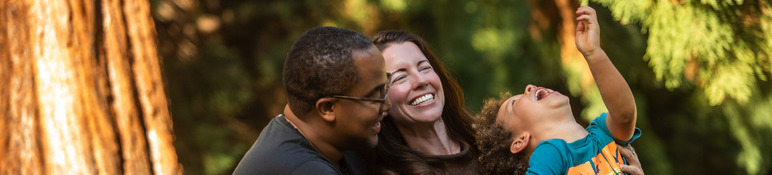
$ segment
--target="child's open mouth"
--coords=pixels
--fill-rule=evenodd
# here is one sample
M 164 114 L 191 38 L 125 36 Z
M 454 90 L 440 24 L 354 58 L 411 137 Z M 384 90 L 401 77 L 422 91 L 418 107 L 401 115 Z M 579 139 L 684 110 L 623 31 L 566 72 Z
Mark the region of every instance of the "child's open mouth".
M 554 92 L 553 90 L 541 87 L 539 87 L 535 94 L 536 96 L 537 101 L 545 98 L 551 94 L 553 92 Z

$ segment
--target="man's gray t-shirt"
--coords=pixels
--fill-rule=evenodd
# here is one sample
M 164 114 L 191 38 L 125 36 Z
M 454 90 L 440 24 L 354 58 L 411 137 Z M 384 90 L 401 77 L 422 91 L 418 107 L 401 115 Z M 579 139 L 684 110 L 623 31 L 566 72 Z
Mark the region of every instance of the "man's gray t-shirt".
M 365 174 L 364 163 L 352 152 L 345 152 L 339 168 L 327 159 L 296 129 L 288 122 L 283 114 L 280 114 L 269 122 L 269 123 L 262 131 L 257 140 L 238 164 L 233 174 L 241 175 L 242 174 L 305 174 Z

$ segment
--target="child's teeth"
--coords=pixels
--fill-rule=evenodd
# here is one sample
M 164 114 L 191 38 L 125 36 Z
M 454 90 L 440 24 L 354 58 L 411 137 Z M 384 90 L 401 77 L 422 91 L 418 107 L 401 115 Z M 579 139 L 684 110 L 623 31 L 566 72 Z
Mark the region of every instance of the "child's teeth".
M 548 92 L 549 94 L 549 91 L 544 89 L 539 89 L 541 90 L 537 90 L 536 94 L 537 98 L 537 100 L 539 100 L 543 98 L 544 98 L 544 97 Z

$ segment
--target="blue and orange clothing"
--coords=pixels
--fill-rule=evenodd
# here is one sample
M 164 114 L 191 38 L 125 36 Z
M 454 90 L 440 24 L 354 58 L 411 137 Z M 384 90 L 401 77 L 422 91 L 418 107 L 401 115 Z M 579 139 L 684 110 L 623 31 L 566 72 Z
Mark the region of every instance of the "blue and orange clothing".
M 627 141 L 622 141 L 614 139 L 609 130 L 606 124 L 607 113 L 604 113 L 592 121 L 590 125 L 585 129 L 590 133 L 585 137 L 576 141 L 568 143 L 561 139 L 551 139 L 540 142 L 532 154 L 529 161 L 529 166 L 527 174 L 623 174 L 619 165 L 627 163 L 621 155 L 617 144 L 626 146 L 641 135 L 640 129 L 636 128 L 633 137 Z

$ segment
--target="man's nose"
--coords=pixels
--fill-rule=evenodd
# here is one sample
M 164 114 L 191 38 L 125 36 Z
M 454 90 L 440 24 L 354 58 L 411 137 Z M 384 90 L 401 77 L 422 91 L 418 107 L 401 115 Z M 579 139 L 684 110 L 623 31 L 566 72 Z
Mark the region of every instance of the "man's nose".
M 380 110 L 381 114 L 379 114 L 380 116 L 383 112 L 387 112 L 391 109 L 392 105 L 392 104 L 388 96 L 385 97 L 385 101 L 382 105 L 381 103 Z

